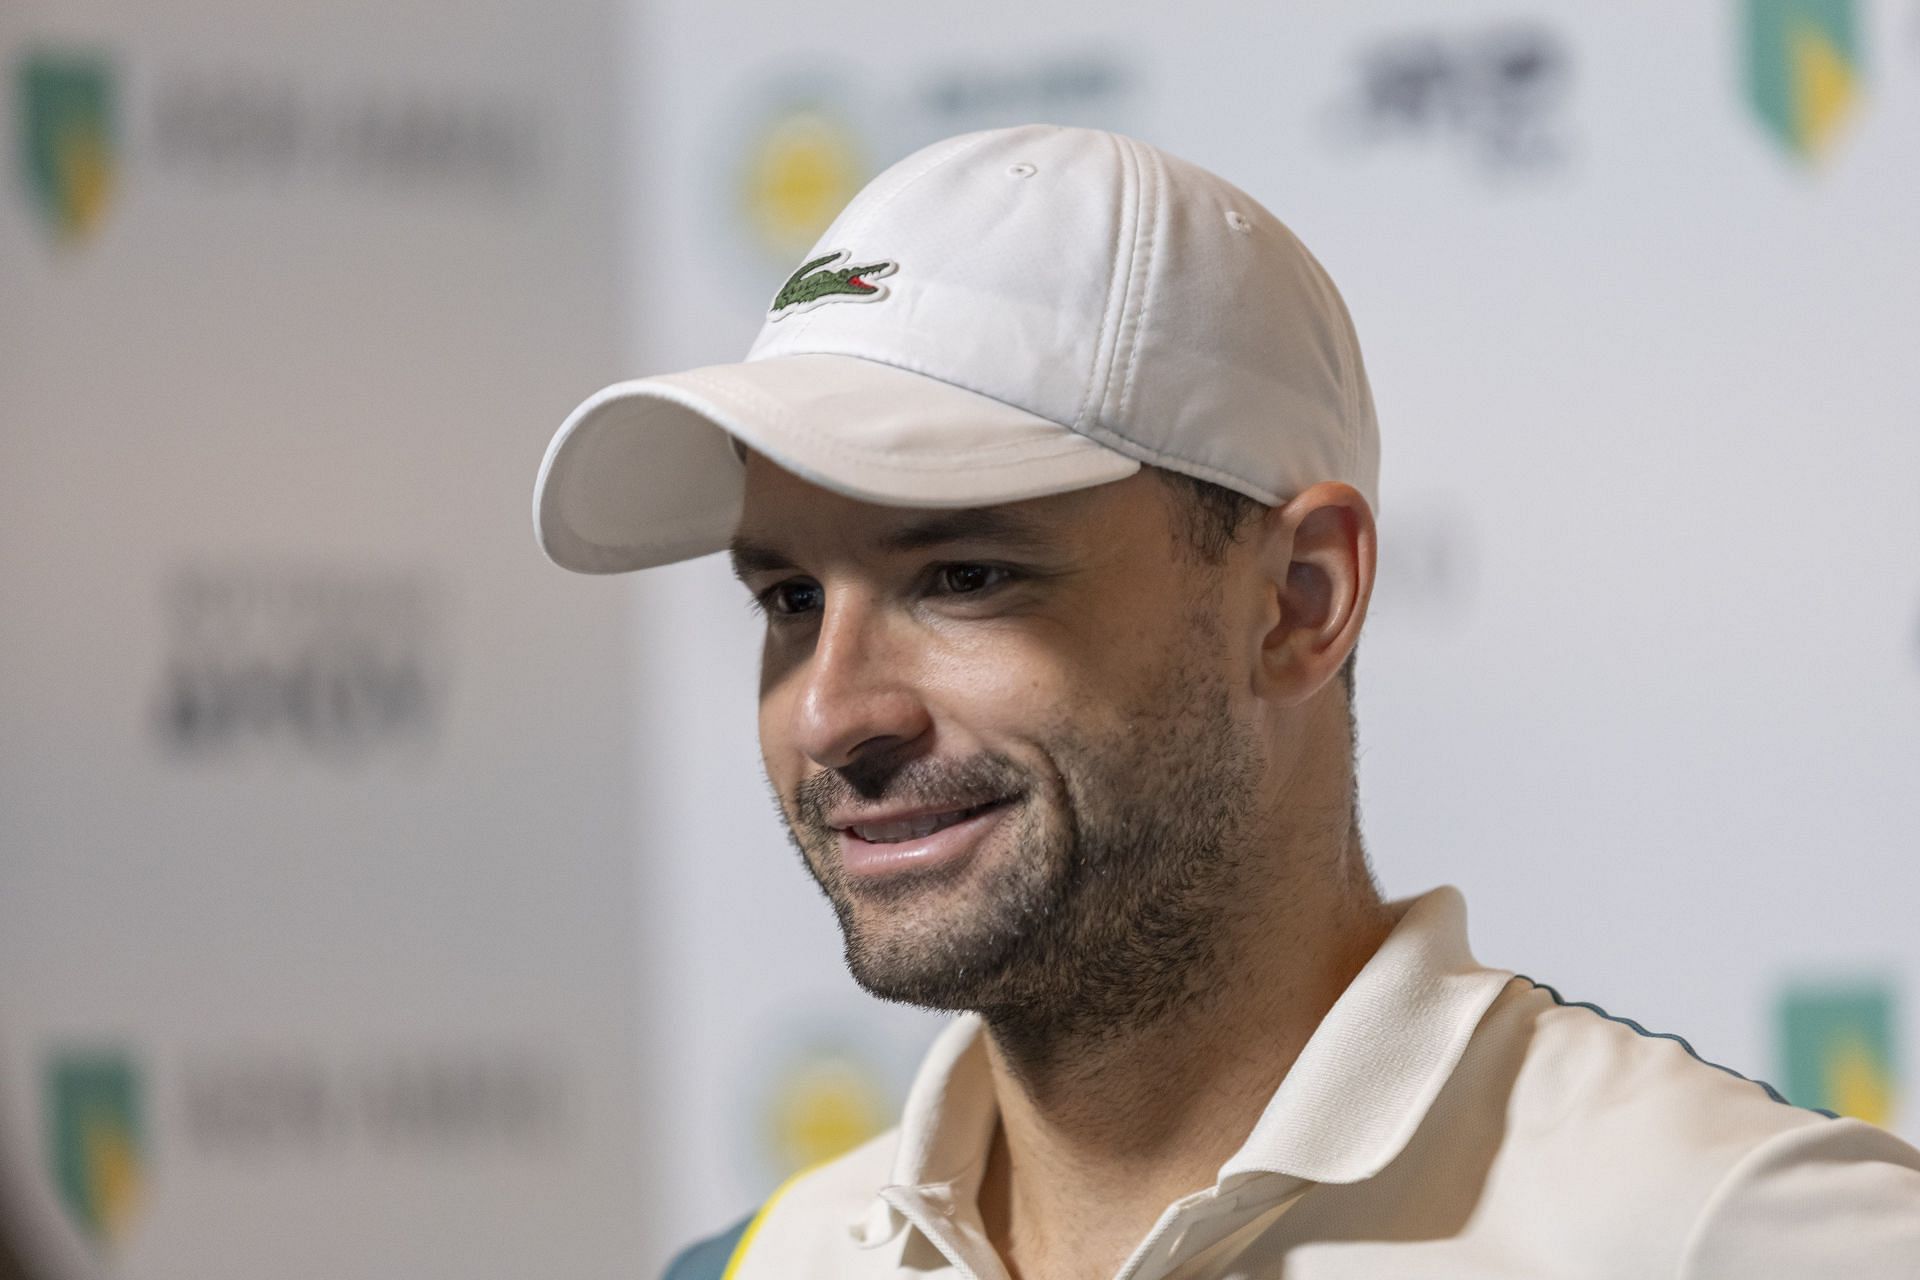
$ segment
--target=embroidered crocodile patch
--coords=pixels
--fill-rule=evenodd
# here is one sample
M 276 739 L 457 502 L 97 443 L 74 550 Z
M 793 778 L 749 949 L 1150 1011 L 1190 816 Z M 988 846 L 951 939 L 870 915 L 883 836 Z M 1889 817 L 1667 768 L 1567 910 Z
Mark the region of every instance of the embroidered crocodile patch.
M 885 296 L 887 288 L 871 281 L 894 273 L 897 263 L 883 260 L 833 269 L 831 264 L 850 256 L 850 251 L 840 250 L 808 261 L 795 271 L 778 292 L 770 308 L 771 318 L 775 320 L 831 301 L 872 301 Z

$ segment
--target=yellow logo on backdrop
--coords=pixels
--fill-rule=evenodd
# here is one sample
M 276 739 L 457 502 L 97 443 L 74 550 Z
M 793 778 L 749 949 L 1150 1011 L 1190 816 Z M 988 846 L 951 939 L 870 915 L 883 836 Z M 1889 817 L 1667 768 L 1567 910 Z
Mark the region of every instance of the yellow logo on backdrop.
M 97 57 L 39 52 L 26 56 L 18 71 L 21 160 L 29 192 L 45 220 L 62 240 L 75 241 L 92 234 L 102 223 L 116 184 L 116 141 L 114 84 L 108 63 Z
M 792 260 L 806 251 L 863 184 L 868 176 L 866 162 L 852 130 L 832 114 L 816 106 L 785 111 L 751 146 L 743 174 L 742 199 L 748 224 L 762 247 L 778 259 Z
M 873 1072 L 862 1063 L 843 1053 L 814 1051 L 800 1056 L 776 1079 L 767 1113 L 767 1139 L 781 1176 L 833 1159 L 877 1134 L 892 1121 L 886 1091 Z
M 1824 1047 L 1822 1065 L 1832 1109 L 1843 1115 L 1858 1118 L 1883 1127 L 1891 1125 L 1894 1115 L 1895 1085 L 1887 1065 L 1873 1047 L 1862 1036 L 1844 1036 Z

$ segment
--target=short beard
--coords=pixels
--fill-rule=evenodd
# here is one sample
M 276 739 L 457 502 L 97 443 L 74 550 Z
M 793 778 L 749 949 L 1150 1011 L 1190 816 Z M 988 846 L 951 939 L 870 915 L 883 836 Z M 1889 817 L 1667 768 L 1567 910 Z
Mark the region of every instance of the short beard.
M 934 777 L 914 761 L 862 778 L 851 769 L 817 775 L 800 786 L 789 834 L 839 917 L 852 976 L 874 996 L 936 1010 L 978 1010 L 1021 1073 L 1051 1073 L 1067 1054 L 1143 1032 L 1188 1008 L 1219 981 L 1224 927 L 1245 893 L 1263 757 L 1252 731 L 1236 721 L 1218 661 L 1220 638 L 1210 609 L 1197 602 L 1195 627 L 1169 647 L 1162 681 L 1125 714 L 1110 739 L 1076 736 L 1070 710 L 1044 742 L 1057 773 L 1040 779 L 991 751 Z M 956 806 L 991 796 L 1025 796 L 1011 840 L 1018 854 L 967 912 L 913 919 L 915 897 L 934 882 L 966 877 L 970 867 L 890 878 L 883 886 L 852 890 L 839 861 L 835 835 L 822 816 L 851 790 L 865 797 Z M 863 922 L 855 901 L 894 908 L 896 928 L 876 931 Z

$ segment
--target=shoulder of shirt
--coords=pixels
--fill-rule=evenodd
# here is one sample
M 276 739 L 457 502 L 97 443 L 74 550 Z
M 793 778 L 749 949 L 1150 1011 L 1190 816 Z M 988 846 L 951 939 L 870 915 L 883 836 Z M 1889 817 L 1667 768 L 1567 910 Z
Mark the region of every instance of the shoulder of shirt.
M 1481 1029 L 1516 1058 L 1508 1080 L 1508 1108 L 1522 1142 L 1576 1138 L 1600 1143 L 1613 1160 L 1633 1164 L 1640 1176 L 1683 1175 L 1710 1185 L 1752 1147 L 1783 1132 L 1834 1123 L 1833 1113 L 1794 1106 L 1770 1084 L 1704 1058 L 1682 1035 L 1653 1029 L 1590 1002 L 1564 997 L 1556 987 L 1516 974 L 1486 1014 Z
M 1515 975 L 1494 1007 L 1518 1005 L 1528 1022 L 1532 1039 L 1529 1059 L 1559 1060 L 1569 1075 L 1566 1083 L 1579 1087 L 1583 1104 L 1617 1106 L 1656 1105 L 1682 1093 L 1694 1104 L 1716 1100 L 1740 1109 L 1759 1129 L 1769 1132 L 1835 1118 L 1833 1113 L 1794 1106 L 1769 1083 L 1704 1058 L 1681 1034 L 1652 1028 L 1588 1001 L 1569 999 L 1554 987 L 1524 975 Z
M 1920 1272 L 1920 1151 L 1883 1129 L 1855 1119 L 1841 1118 L 1777 1134 L 1749 1150 L 1725 1175 L 1708 1198 L 1682 1253 L 1679 1280 L 1728 1280 L 1763 1275 L 1773 1280 L 1805 1280 L 1842 1274 L 1852 1280 L 1910 1280 Z
M 793 1269 L 817 1255 L 829 1274 L 837 1251 L 854 1241 L 860 1219 L 877 1201 L 877 1192 L 888 1180 L 899 1134 L 896 1126 L 839 1157 L 801 1172 L 777 1189 L 756 1212 L 727 1230 L 688 1247 L 671 1262 L 663 1280 L 754 1280 L 775 1275 L 791 1277 Z
M 1756 1275 L 1791 1277 L 1836 1274 L 1821 1256 L 1860 1258 L 1854 1276 L 1892 1275 L 1893 1259 L 1920 1258 L 1920 1150 L 1874 1125 L 1791 1104 L 1773 1086 L 1703 1058 L 1682 1036 L 1649 1028 L 1524 976 L 1515 976 L 1485 1017 L 1491 1041 L 1511 1045 L 1511 1076 L 1489 1061 L 1493 1077 L 1510 1080 L 1505 1109 L 1510 1141 L 1538 1151 L 1538 1168 L 1565 1175 L 1579 1169 L 1588 1192 L 1604 1202 L 1608 1183 L 1637 1202 L 1642 1244 L 1668 1266 L 1678 1250 L 1685 1280 Z M 1806 1269 L 1782 1269 L 1780 1252 L 1792 1239 L 1805 1250 Z M 1823 1199 L 1832 1209 L 1823 1216 L 1808 1210 Z

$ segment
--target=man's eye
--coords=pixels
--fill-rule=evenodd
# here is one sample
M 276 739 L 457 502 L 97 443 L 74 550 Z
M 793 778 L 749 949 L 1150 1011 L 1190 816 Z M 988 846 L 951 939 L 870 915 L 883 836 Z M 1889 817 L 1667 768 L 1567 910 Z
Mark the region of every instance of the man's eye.
M 817 583 L 797 580 L 778 583 L 751 597 L 750 602 L 757 610 L 773 618 L 794 618 L 817 611 L 822 607 L 823 588 Z M 932 574 L 935 594 L 964 595 L 977 594 L 1001 585 L 1015 576 L 1012 571 L 999 566 L 967 563 L 956 563 L 937 566 Z
M 796 615 L 818 607 L 817 595 L 822 591 L 818 584 L 803 582 L 783 582 L 770 587 L 755 598 L 760 607 L 769 614 L 783 617 Z
M 992 565 L 957 563 L 940 566 L 936 575 L 936 582 L 950 594 L 973 594 L 999 584 L 1011 576 L 1008 570 Z

